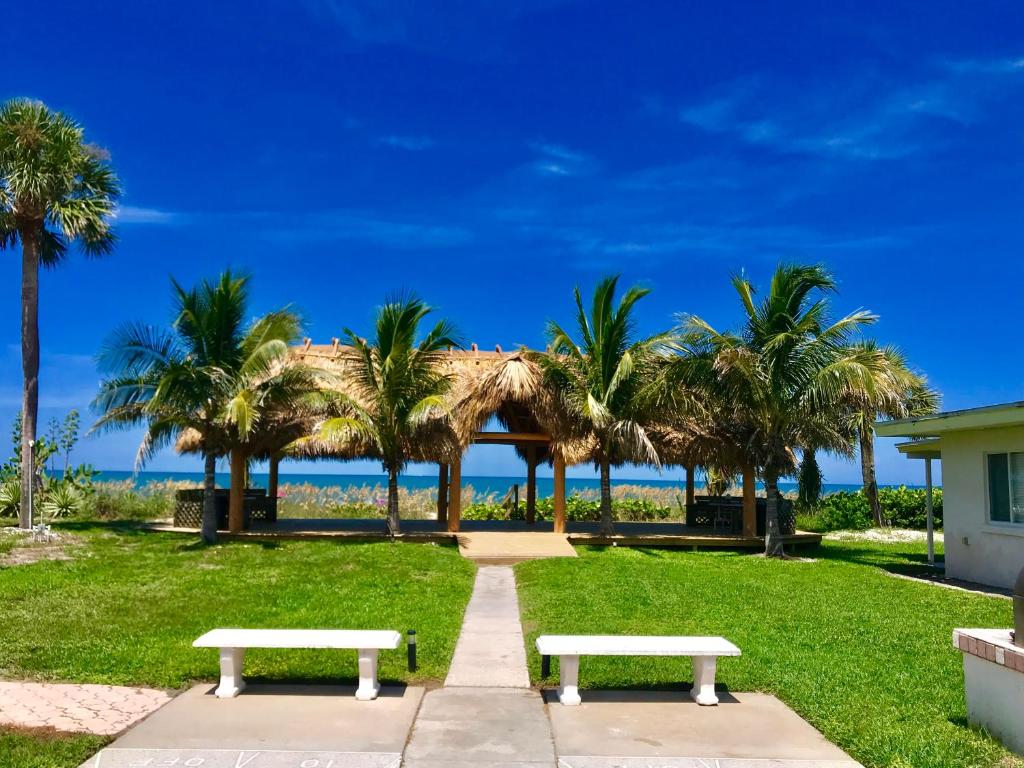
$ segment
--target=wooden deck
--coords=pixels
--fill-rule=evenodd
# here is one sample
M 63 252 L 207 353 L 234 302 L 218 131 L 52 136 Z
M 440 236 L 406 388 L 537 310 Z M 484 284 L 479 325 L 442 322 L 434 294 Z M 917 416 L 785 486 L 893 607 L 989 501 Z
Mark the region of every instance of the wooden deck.
M 568 523 L 566 536 L 570 544 L 605 546 L 764 549 L 764 538 L 714 532 L 704 529 L 691 529 L 679 522 L 617 522 L 615 536 L 605 536 L 599 532 L 597 523 Z M 244 532 L 235 534 L 220 532 L 220 537 L 227 539 L 337 539 L 353 541 L 370 541 L 388 538 L 384 521 L 379 519 L 281 519 L 273 524 L 259 524 Z M 439 528 L 435 520 L 402 520 L 402 532 L 396 540 L 419 542 L 457 543 L 459 534 Z M 460 533 L 484 532 L 525 534 L 530 532 L 551 533 L 553 529 L 550 521 L 539 521 L 531 526 L 522 521 L 463 521 Z M 798 531 L 782 538 L 786 545 L 815 545 L 821 542 L 821 534 Z M 152 524 L 150 529 L 170 532 L 197 533 L 197 529 L 177 528 L 167 524 Z

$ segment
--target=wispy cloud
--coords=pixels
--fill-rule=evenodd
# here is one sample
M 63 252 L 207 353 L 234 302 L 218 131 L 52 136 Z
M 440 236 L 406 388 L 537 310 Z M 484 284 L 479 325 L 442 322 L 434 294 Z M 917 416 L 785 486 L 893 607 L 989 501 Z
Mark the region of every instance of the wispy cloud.
M 473 232 L 465 226 L 437 221 L 425 216 L 415 217 L 385 217 L 369 212 L 353 210 L 337 210 L 294 217 L 288 227 L 278 226 L 282 217 L 275 215 L 257 214 L 255 224 L 265 237 L 278 241 L 342 241 L 361 242 L 394 249 L 447 248 L 466 245 L 474 239 Z
M 425 136 L 415 136 L 387 135 L 379 138 L 377 143 L 383 145 L 393 148 L 409 151 L 420 151 L 429 149 L 435 146 L 435 142 L 432 138 Z
M 147 207 L 127 206 L 119 206 L 114 213 L 115 222 L 119 224 L 164 225 L 179 223 L 184 219 L 184 215 L 179 212 Z
M 945 139 L 933 135 L 929 121 L 939 120 L 965 126 L 985 119 L 991 105 L 1014 88 L 1024 87 L 1024 59 L 994 59 L 990 60 L 946 60 L 930 67 L 930 75 L 914 82 L 893 87 L 876 78 L 862 78 L 856 87 L 845 89 L 808 89 L 797 84 L 773 81 L 762 78 L 746 78 L 724 85 L 706 101 L 683 107 L 678 113 L 679 121 L 704 131 L 729 135 L 744 143 L 788 154 L 815 155 L 849 159 L 894 159 L 944 145 Z
M 576 176 L 588 174 L 594 171 L 596 167 L 596 163 L 593 158 L 586 154 L 555 143 L 545 142 L 532 142 L 529 147 L 539 156 L 531 165 L 536 172 L 545 176 Z

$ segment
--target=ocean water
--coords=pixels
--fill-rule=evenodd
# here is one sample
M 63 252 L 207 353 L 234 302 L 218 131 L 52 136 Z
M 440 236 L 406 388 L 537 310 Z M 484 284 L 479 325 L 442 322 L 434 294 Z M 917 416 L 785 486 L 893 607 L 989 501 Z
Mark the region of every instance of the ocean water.
M 318 487 L 343 486 L 386 486 L 386 476 L 382 474 L 349 474 L 281 473 L 279 483 L 309 484 Z M 105 471 L 98 475 L 98 481 L 119 481 L 132 480 L 138 488 L 152 482 L 177 481 L 202 482 L 202 472 L 144 472 Z M 463 476 L 463 486 L 472 486 L 476 494 L 494 494 L 502 496 L 515 484 L 519 484 L 521 494 L 525 493 L 526 477 L 492 476 Z M 646 486 L 651 488 L 685 490 L 685 482 L 653 479 L 618 479 L 613 478 L 612 486 Z M 437 476 L 403 475 L 399 479 L 400 486 L 412 490 L 437 488 Z M 566 478 L 567 494 L 580 491 L 598 491 L 600 481 L 596 478 Z M 553 482 L 551 478 L 537 477 L 537 495 L 543 497 L 553 495 Z M 826 484 L 824 488 L 826 493 L 843 490 L 854 491 L 860 488 L 859 484 Z M 252 473 L 252 482 L 255 486 L 266 487 L 268 476 L 264 473 Z M 229 474 L 216 473 L 217 486 L 225 487 L 229 486 Z M 781 491 L 796 490 L 796 483 L 780 482 Z M 698 481 L 696 485 L 700 489 L 703 485 Z

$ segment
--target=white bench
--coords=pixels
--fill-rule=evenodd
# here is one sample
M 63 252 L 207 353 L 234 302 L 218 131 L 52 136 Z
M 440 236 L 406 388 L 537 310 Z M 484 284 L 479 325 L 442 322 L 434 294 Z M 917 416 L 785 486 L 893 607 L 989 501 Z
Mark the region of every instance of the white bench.
M 220 648 L 220 682 L 214 694 L 220 698 L 236 697 L 245 687 L 242 672 L 245 649 L 252 648 L 353 649 L 358 651 L 359 685 L 356 692 L 356 700 L 367 701 L 376 699 L 380 688 L 377 678 L 378 652 L 383 649 L 395 650 L 401 641 L 400 632 L 390 630 L 277 629 L 235 629 L 219 628 L 206 633 L 193 642 L 193 648 Z
M 579 660 L 581 655 L 646 656 L 693 656 L 694 683 L 690 695 L 699 705 L 715 705 L 719 702 L 714 689 L 717 660 L 718 656 L 740 656 L 741 650 L 723 637 L 665 636 L 565 635 L 541 635 L 536 642 L 537 651 L 543 656 L 560 656 L 560 686 L 557 692 L 562 705 L 578 705 L 581 701 L 578 688 Z

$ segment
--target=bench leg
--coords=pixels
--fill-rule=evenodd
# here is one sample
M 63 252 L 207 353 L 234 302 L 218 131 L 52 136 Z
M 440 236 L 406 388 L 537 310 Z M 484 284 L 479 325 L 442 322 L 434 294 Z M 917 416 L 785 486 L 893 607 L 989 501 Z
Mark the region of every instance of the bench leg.
M 214 694 L 219 698 L 232 698 L 238 695 L 246 686 L 242 676 L 242 672 L 245 648 L 220 648 L 220 682 Z
M 558 690 L 559 699 L 562 704 L 568 706 L 575 706 L 580 704 L 581 700 L 578 689 L 579 655 L 562 655 L 559 662 L 560 672 L 560 686 Z
M 380 686 L 377 680 L 378 654 L 378 649 L 360 649 L 358 652 L 359 686 L 356 692 L 356 699 L 362 701 L 370 701 L 376 698 L 380 690 Z
M 715 692 L 715 681 L 717 657 L 713 656 L 694 656 L 693 661 L 693 670 L 694 682 L 690 694 L 694 701 L 701 705 L 715 705 L 719 702 Z

